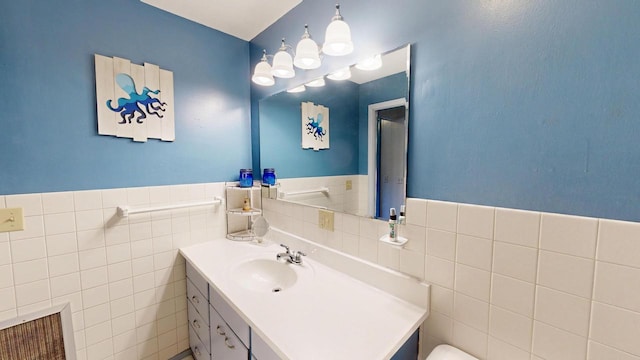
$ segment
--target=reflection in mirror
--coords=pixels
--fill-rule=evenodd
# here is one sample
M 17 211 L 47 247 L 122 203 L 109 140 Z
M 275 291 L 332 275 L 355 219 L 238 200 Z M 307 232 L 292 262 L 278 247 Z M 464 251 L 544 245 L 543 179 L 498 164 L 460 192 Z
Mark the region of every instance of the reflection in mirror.
M 278 199 L 321 207 L 362 216 L 388 219 L 389 209 L 393 207 L 398 210 L 405 200 L 406 190 L 406 161 L 408 132 L 409 64 L 409 44 L 382 55 L 382 67 L 374 70 L 361 70 L 354 66 L 350 66 L 351 78 L 340 80 L 344 75 L 328 76 L 324 87 L 308 87 L 302 92 L 282 92 L 263 99 L 259 103 L 260 145 L 260 164 L 262 168 L 275 168 L 278 180 Z M 302 116 L 303 102 L 327 107 L 326 121 L 316 121 L 315 126 L 323 127 L 322 143 L 327 149 L 302 149 L 302 138 L 307 131 L 309 121 Z

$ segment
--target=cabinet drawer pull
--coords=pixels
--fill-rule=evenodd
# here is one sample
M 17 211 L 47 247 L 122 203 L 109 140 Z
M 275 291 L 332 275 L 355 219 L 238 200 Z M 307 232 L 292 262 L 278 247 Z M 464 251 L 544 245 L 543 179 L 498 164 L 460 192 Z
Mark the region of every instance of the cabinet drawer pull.
M 199 330 L 201 327 L 198 320 L 196 319 L 197 320 L 193 320 L 193 323 L 194 327 L 198 328 Z
M 219 324 L 216 328 L 217 333 L 220 335 L 224 335 L 226 334 L 224 330 L 222 329 L 220 325 Z
M 201 353 L 197 346 L 194 348 L 194 352 L 197 356 L 201 356 Z
M 200 304 L 200 302 L 199 298 L 195 295 L 193 296 L 192 297 L 192 301 L 195 303 Z
M 235 348 L 235 346 L 229 343 L 229 338 L 227 337 L 225 337 L 225 344 L 228 348 L 233 349 Z

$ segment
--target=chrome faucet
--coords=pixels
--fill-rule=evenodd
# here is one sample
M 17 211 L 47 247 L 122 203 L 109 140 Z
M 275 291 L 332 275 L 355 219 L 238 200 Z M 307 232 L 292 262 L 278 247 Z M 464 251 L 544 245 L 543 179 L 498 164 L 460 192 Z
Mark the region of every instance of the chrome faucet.
M 306 253 L 305 253 L 301 251 L 297 251 L 291 252 L 289 246 L 288 246 L 284 244 L 280 244 L 280 246 L 284 247 L 286 251 L 286 252 L 277 254 L 276 257 L 278 261 L 282 259 L 283 257 L 288 263 L 295 264 L 302 264 L 302 260 L 301 256 L 306 256 Z

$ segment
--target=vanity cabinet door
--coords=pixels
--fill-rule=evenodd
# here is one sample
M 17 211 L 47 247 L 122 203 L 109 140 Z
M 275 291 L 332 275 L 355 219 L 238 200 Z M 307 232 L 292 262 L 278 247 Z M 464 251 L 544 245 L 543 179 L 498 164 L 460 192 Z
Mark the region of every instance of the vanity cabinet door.
M 251 351 L 253 360 L 279 360 L 281 359 L 266 343 L 256 332 L 252 332 L 251 341 Z
M 232 360 L 248 360 L 249 350 L 244 345 L 238 338 L 218 313 L 212 308 L 210 309 L 211 339 L 211 354 L 213 359 Z
M 249 347 L 250 335 L 250 327 L 222 297 L 211 287 L 211 304 L 213 308 L 211 312 L 217 312 L 231 328 L 236 335 L 246 347 Z

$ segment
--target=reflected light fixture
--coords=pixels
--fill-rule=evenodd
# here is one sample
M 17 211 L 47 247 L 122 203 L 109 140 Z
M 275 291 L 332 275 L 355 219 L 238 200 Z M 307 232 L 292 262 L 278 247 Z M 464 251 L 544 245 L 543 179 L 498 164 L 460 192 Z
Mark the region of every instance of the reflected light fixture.
M 260 62 L 256 66 L 252 77 L 252 81 L 257 84 L 264 86 L 271 86 L 275 84 L 275 81 L 272 74 L 272 70 L 271 66 L 268 62 L 267 57 L 266 50 L 263 50 L 263 55 Z
M 316 79 L 309 82 L 305 84 L 306 86 L 311 87 L 321 87 L 325 86 L 325 82 L 324 77 L 323 77 Z
M 305 85 L 301 85 L 287 90 L 288 93 L 297 93 L 306 91 L 306 89 Z
M 338 81 L 343 80 L 345 80 L 351 78 L 351 72 L 349 67 L 347 67 L 338 70 L 328 75 L 327 78 Z
M 295 66 L 302 69 L 315 69 L 321 66 L 321 61 L 319 55 L 319 48 L 315 41 L 311 37 L 308 30 L 308 25 L 305 24 L 305 28 L 304 33 L 301 39 L 298 43 L 296 47 L 296 54 L 293 61 Z
M 289 46 L 285 44 L 285 40 L 283 37 L 281 46 L 276 54 L 274 55 L 272 68 L 271 72 L 273 76 L 281 78 L 293 78 L 295 75 L 295 71 L 293 67 L 293 61 L 291 55 L 287 51 L 287 46 Z
M 382 64 L 381 55 L 379 54 L 373 57 L 369 58 L 366 59 L 361 62 L 358 63 L 354 66 L 358 69 L 368 71 L 374 70 L 378 69 L 382 67 Z
M 325 40 L 322 50 L 318 45 L 311 37 L 308 27 L 306 24 L 304 32 L 294 51 L 292 46 L 286 44 L 283 38 L 282 43 L 275 55 L 267 55 L 266 50 L 263 50 L 263 55 L 260 62 L 255 66 L 252 81 L 257 84 L 264 86 L 271 86 L 275 84 L 274 76 L 280 78 L 293 78 L 295 74 L 294 66 L 298 68 L 307 70 L 320 68 L 321 64 L 320 53 L 334 56 L 340 56 L 350 54 L 353 50 L 353 44 L 351 40 L 351 33 L 348 25 L 344 20 L 340 13 L 340 5 L 336 3 L 336 12 L 326 30 L 325 35 Z M 268 58 L 273 58 L 273 64 L 269 64 Z
M 349 54 L 353 51 L 353 44 L 351 40 L 351 33 L 349 25 L 344 20 L 340 13 L 340 5 L 336 3 L 336 12 L 331 22 L 328 26 L 325 33 L 325 41 L 323 45 L 323 53 L 332 56 L 341 56 Z

